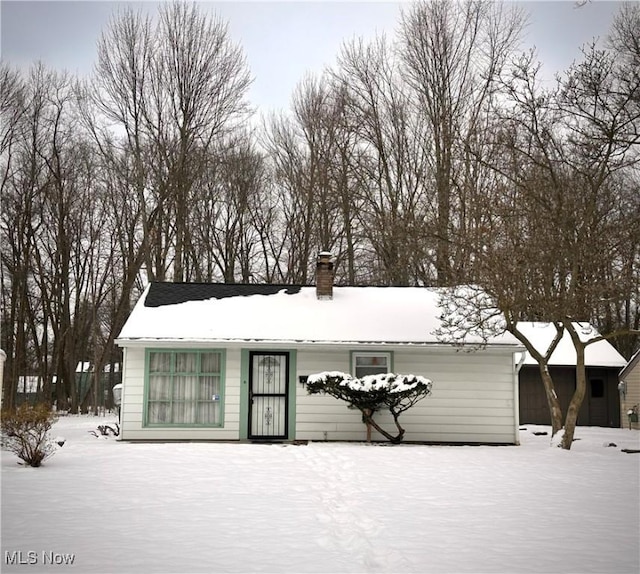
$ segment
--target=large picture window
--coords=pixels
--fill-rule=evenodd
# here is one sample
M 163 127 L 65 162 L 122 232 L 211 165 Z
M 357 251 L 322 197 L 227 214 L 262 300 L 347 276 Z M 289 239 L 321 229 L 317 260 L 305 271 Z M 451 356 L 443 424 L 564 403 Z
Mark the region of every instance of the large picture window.
M 354 352 L 352 355 L 352 374 L 358 378 L 368 375 L 376 375 L 391 372 L 391 353 L 369 352 Z
M 223 353 L 219 351 L 179 351 L 149 350 L 147 363 L 148 383 L 146 424 L 151 425 L 195 425 L 222 426 L 222 395 Z

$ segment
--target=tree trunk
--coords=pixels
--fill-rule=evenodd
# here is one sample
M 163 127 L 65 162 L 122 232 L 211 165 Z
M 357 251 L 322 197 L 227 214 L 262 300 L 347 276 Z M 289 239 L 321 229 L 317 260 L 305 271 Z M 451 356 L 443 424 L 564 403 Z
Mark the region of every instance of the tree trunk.
M 386 431 L 375 422 L 373 418 L 370 410 L 368 410 L 369 415 L 363 409 L 363 419 L 368 428 L 368 432 L 371 431 L 369 427 L 373 427 L 376 430 L 388 440 L 394 444 L 400 443 L 402 440 L 405 431 L 399 425 L 396 419 L 396 425 L 400 432 L 396 437 L 392 435 Z
M 560 446 L 566 450 L 570 450 L 572 445 L 578 415 L 586 393 L 585 346 L 571 328 L 570 331 L 576 350 L 577 359 L 576 366 L 576 389 L 573 395 L 568 408 L 565 420 L 564 433 Z
M 539 369 L 544 386 L 551 419 L 552 429 L 552 437 L 563 428 L 562 419 L 562 411 L 547 364 L 539 364 Z
M 366 429 L 366 439 L 367 443 L 371 443 L 372 433 L 372 427 L 368 419 L 370 419 L 373 413 L 369 410 L 365 411 L 367 412 L 363 412 L 365 421 Z

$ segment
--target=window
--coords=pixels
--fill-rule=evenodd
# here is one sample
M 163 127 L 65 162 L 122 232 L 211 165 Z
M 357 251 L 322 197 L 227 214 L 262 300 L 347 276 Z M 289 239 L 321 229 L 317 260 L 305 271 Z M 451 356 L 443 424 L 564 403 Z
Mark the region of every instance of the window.
M 148 352 L 147 364 L 148 384 L 146 424 L 151 425 L 195 425 L 222 426 L 222 383 L 223 353 L 219 351 L 173 351 L 155 350 Z
M 604 381 L 601 379 L 591 379 L 590 383 L 591 387 L 591 398 L 604 398 Z
M 361 353 L 352 353 L 352 374 L 358 378 L 368 375 L 381 374 L 391 372 L 391 353 L 385 353 L 371 352 Z

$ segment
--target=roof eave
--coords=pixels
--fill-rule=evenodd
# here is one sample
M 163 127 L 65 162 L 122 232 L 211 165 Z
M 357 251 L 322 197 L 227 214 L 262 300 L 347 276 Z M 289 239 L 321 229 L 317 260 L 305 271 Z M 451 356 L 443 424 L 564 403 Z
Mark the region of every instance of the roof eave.
M 176 345 L 220 344 L 225 345 L 267 345 L 308 346 L 333 346 L 337 347 L 370 346 L 387 346 L 437 348 L 466 350 L 478 347 L 507 350 L 514 352 L 521 352 L 525 350 L 522 345 L 513 343 L 489 343 L 485 345 L 475 342 L 471 342 L 464 345 L 456 345 L 434 341 L 362 341 L 310 340 L 276 339 L 203 339 L 165 338 L 151 338 L 143 337 L 137 338 L 127 337 L 116 339 L 115 343 L 122 347 L 140 347 Z
M 619 373 L 619 379 L 624 379 L 633 369 L 640 361 L 640 348 L 631 358 L 628 362 L 622 369 Z

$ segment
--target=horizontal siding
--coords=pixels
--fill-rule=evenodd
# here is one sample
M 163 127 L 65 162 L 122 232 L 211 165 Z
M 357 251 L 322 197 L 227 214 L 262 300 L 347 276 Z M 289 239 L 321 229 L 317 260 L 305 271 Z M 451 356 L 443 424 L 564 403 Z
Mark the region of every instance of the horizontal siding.
M 513 408 L 508 406 L 494 407 L 489 401 L 489 405 L 480 409 L 475 406 L 463 406 L 457 405 L 453 406 L 447 401 L 438 401 L 442 404 L 433 404 L 436 402 L 431 396 L 423 400 L 431 402 L 424 410 L 427 412 L 433 412 L 435 416 L 444 416 L 448 417 L 455 416 L 467 418 L 476 416 L 489 417 L 507 417 L 511 418 L 513 415 Z M 338 418 L 345 417 L 351 417 L 354 411 L 359 416 L 359 411 L 344 410 L 344 411 L 336 409 L 336 405 L 341 405 L 339 401 L 334 400 L 330 405 L 308 405 L 305 410 L 298 408 L 297 412 L 305 415 L 305 421 L 314 422 L 320 422 L 327 420 L 327 416 L 331 415 Z M 418 407 L 417 406 L 405 412 L 402 416 L 402 420 L 409 419 L 414 416 L 419 417 L 423 415 L 414 413 L 414 409 Z
M 127 431 L 121 438 L 128 441 L 138 440 L 145 441 L 151 440 L 164 441 L 178 440 L 179 441 L 191 441 L 195 440 L 210 441 L 227 440 L 231 441 L 238 440 L 239 434 L 237 430 L 229 429 L 225 427 L 224 429 L 205 429 L 191 428 L 157 429 L 159 428 L 149 429 L 135 428 Z
M 224 426 L 220 428 L 200 428 L 196 427 L 178 428 L 144 428 L 143 423 L 144 400 L 145 352 L 144 348 L 127 348 L 125 355 L 123 390 L 123 401 L 121 417 L 122 429 L 121 436 L 122 440 L 235 440 L 239 439 L 240 385 L 240 350 L 227 349 L 226 354 L 224 398 Z
M 625 397 L 620 406 L 621 411 L 620 416 L 621 426 L 624 428 L 640 429 L 640 422 L 630 423 L 627 413 L 634 405 L 640 405 L 640 362 L 637 362 L 632 370 L 626 375 L 624 379 L 627 384 Z
M 494 443 L 513 444 L 516 434 L 514 367 L 512 355 L 506 352 L 457 353 L 448 349 L 403 348 L 394 350 L 385 346 L 384 352 L 393 351 L 394 372 L 421 375 L 433 380 L 433 393 L 402 415 L 400 421 L 406 432 L 404 440 L 455 443 Z M 226 349 L 226 363 L 224 428 L 144 428 L 142 419 L 144 396 L 144 348 L 129 348 L 126 353 L 122 421 L 122 439 L 127 440 L 238 440 L 240 431 L 240 349 Z M 296 415 L 295 438 L 299 440 L 314 440 L 361 441 L 366 439 L 366 429 L 360 412 L 329 396 L 307 394 L 303 384 L 296 383 Z M 297 350 L 297 377 L 328 370 L 350 372 L 350 349 L 307 349 Z M 379 413 L 375 418 L 384 428 L 395 434 L 395 427 L 389 414 Z M 372 437 L 375 441 L 384 439 L 374 431 Z
M 512 354 L 492 352 L 460 353 L 445 349 L 403 349 L 394 351 L 394 371 L 398 373 L 421 375 L 433 380 L 433 393 L 400 416 L 400 423 L 406 431 L 404 441 L 412 441 L 467 443 L 485 442 L 513 444 L 516 435 L 514 365 Z M 302 440 L 366 440 L 366 429 L 359 411 L 347 408 L 343 403 L 331 397 L 320 395 L 308 395 L 300 385 L 297 396 L 296 438 Z M 298 375 L 305 375 L 330 370 L 350 372 L 350 351 L 321 351 L 305 350 L 298 352 Z M 397 433 L 390 414 L 380 413 L 375 417 L 378 424 L 393 434 Z M 371 437 L 375 440 L 384 440 L 374 429 Z

